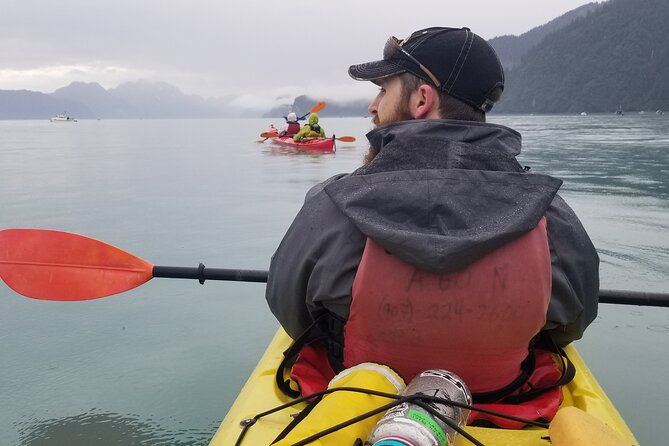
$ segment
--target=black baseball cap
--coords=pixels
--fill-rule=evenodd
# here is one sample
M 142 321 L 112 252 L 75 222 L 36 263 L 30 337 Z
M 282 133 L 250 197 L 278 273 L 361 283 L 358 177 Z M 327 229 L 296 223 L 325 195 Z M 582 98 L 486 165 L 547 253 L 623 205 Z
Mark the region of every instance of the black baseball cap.
M 467 28 L 432 27 L 416 31 L 406 39 L 389 38 L 385 45 L 382 60 L 349 66 L 349 75 L 356 80 L 376 81 L 380 79 L 406 72 L 410 72 L 448 94 L 467 103 L 487 113 L 499 98 L 504 87 L 504 74 L 502 66 L 493 48 L 482 38 Z

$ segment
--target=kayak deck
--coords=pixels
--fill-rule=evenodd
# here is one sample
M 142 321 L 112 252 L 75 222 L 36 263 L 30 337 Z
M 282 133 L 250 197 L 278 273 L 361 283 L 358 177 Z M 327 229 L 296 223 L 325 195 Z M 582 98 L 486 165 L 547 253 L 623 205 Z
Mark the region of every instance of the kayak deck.
M 279 329 L 211 441 L 209 446 L 234 446 L 241 432 L 240 422 L 251 418 L 260 413 L 290 401 L 275 385 L 275 374 L 276 368 L 283 358 L 282 352 L 290 345 L 291 340 L 283 330 Z M 575 406 L 604 422 L 628 440 L 630 445 L 639 445 L 623 419 L 596 380 L 575 348 L 570 344 L 564 349 L 577 370 L 576 375 L 572 382 L 563 387 L 564 400 L 562 406 Z M 547 429 L 533 427 L 519 430 L 478 427 L 467 426 L 466 431 L 484 444 L 494 446 L 547 446 L 551 445 Z M 300 411 L 304 406 L 298 405 L 262 418 L 246 432 L 240 446 L 254 446 L 269 445 L 292 419 L 291 415 Z M 472 445 L 467 439 L 459 435 L 455 446 Z
M 330 138 L 319 138 L 300 141 L 294 141 L 292 137 L 284 137 L 276 136 L 269 138 L 275 143 L 284 146 L 296 148 L 302 150 L 314 150 L 323 152 L 328 151 L 334 151 L 335 143 L 334 137 Z

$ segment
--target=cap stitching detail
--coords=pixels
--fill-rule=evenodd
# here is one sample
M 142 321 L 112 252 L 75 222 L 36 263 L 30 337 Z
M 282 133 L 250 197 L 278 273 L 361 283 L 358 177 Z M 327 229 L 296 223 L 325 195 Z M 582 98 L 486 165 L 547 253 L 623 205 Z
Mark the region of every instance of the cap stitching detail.
M 416 43 L 409 51 L 410 54 L 418 49 L 424 42 L 428 40 L 428 38 L 432 36 L 432 35 L 428 33 L 423 36 L 416 38 L 417 42 Z
M 354 65 L 353 73 L 349 73 L 353 79 L 357 80 L 366 81 L 372 81 L 377 79 L 381 79 L 393 76 L 408 71 L 406 68 L 390 60 L 384 60 L 381 62 L 387 63 L 393 65 L 398 68 L 399 71 L 394 72 L 385 74 L 381 73 L 377 73 L 381 70 L 380 68 L 369 70 L 360 67 L 371 64 L 376 62 L 371 62 L 362 64 Z
M 417 42 L 413 46 L 410 50 L 408 48 L 407 50 L 413 57 L 415 52 L 423 43 L 424 43 L 430 38 L 435 38 L 439 34 L 446 31 L 452 31 L 448 28 L 444 28 L 437 31 L 429 32 L 425 33 L 420 36 L 415 38 Z M 427 76 L 419 66 L 419 70 L 405 69 L 414 75 L 423 80 L 429 84 L 434 84 L 434 81 Z M 437 80 L 442 81 L 437 76 Z
M 454 66 L 445 85 L 446 92 L 450 93 L 455 83 L 458 79 L 462 69 L 464 66 L 473 43 L 473 34 L 469 30 L 465 30 L 466 34 L 466 37 Z M 462 59 L 462 62 L 460 62 L 465 47 L 467 46 L 466 53 Z M 458 69 L 454 79 L 451 82 L 451 79 L 456 69 Z

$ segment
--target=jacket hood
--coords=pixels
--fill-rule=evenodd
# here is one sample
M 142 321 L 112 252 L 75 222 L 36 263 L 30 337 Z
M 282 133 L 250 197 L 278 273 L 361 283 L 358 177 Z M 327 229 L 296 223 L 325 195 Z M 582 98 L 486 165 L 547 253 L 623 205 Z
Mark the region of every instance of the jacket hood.
M 546 212 L 561 184 L 560 180 L 545 175 L 527 174 L 514 157 L 520 152 L 520 134 L 503 126 L 444 120 L 420 120 L 401 122 L 378 128 L 368 134 L 369 142 L 379 149 L 379 154 L 369 163 L 352 174 L 326 184 L 324 190 L 340 211 L 344 213 L 362 233 L 405 261 L 422 269 L 438 273 L 451 272 L 466 266 L 484 255 L 534 228 Z
M 311 113 L 309 116 L 308 121 L 309 125 L 317 125 L 319 121 L 319 118 L 317 114 L 315 113 Z

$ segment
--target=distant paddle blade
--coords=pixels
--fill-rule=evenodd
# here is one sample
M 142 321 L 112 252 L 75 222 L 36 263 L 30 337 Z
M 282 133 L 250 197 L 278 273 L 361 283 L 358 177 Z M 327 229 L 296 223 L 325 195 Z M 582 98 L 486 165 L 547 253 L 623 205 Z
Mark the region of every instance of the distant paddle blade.
M 314 105 L 310 111 L 310 113 L 317 113 L 321 111 L 326 105 L 325 101 L 321 101 Z
M 260 137 L 267 138 L 275 137 L 279 135 L 278 134 L 274 132 L 262 132 L 260 135 Z
M 343 136 L 341 137 L 336 137 L 335 139 L 340 141 L 347 142 L 355 142 L 356 140 L 356 138 L 352 136 Z
M 144 283 L 152 278 L 153 265 L 118 248 L 96 240 L 76 234 L 58 231 L 35 229 L 8 229 L 0 231 L 0 276 L 7 285 L 19 294 L 36 299 L 66 301 L 74 301 L 94 299 L 126 291 Z

